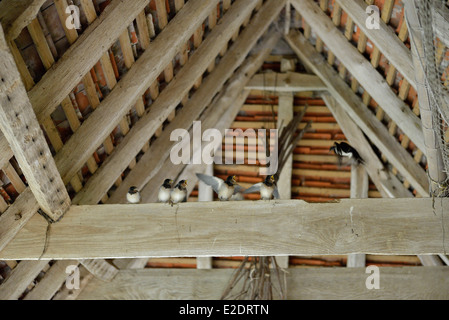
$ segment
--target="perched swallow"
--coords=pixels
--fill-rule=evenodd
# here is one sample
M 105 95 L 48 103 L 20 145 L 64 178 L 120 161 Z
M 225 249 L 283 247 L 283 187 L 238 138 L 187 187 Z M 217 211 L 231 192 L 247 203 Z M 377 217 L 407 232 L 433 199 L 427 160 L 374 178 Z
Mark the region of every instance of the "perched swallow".
M 134 186 L 131 186 L 128 191 L 126 197 L 126 198 L 129 204 L 130 203 L 135 204 L 140 202 L 141 198 L 140 192 L 136 189 L 138 188 Z
M 215 193 L 217 193 L 219 200 L 223 201 L 234 200 L 233 198 L 234 194 L 236 196 L 244 189 L 236 183 L 235 176 L 228 176 L 226 180 L 214 176 L 204 175 L 205 174 L 196 173 L 197 177 L 202 181 L 208 185 L 211 186 Z M 240 199 L 235 199 L 238 200 Z
M 278 199 L 280 198 L 278 190 L 275 179 L 276 178 L 272 175 L 266 177 L 264 181 L 259 183 L 255 184 L 243 192 L 246 194 L 249 193 L 253 193 L 259 191 L 261 196 L 262 201 L 263 200 L 270 200 L 273 198 Z
M 186 190 L 187 184 L 187 180 L 182 180 L 178 182 L 178 183 L 173 189 L 171 192 L 170 197 L 170 201 L 169 201 L 171 205 L 181 202 L 186 202 L 187 200 L 187 188 Z
M 352 163 L 357 164 L 362 164 L 365 162 L 364 161 L 359 154 L 353 147 L 348 144 L 344 142 L 339 143 L 335 142 L 333 146 L 330 149 L 330 151 L 334 151 L 337 156 L 338 156 L 339 160 L 339 165 L 343 164 L 342 163 L 342 157 L 348 157 Z
M 159 189 L 158 198 L 159 202 L 168 203 L 171 197 L 171 193 L 173 186 L 173 180 L 169 179 L 165 179 L 164 182 Z

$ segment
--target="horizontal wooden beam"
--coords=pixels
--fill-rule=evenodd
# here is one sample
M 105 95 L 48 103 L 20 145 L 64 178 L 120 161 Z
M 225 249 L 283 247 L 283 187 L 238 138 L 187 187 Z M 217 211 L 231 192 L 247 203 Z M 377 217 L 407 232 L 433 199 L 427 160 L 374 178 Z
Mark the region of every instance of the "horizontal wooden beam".
M 313 91 L 322 91 L 328 89 L 316 75 L 304 74 L 293 72 L 288 72 L 286 73 L 264 73 L 255 75 L 247 85 L 245 89 L 280 92 L 290 92 Z
M 395 300 L 420 299 L 438 299 L 447 300 L 449 296 L 447 288 L 449 284 L 449 267 L 434 267 L 430 273 L 428 268 L 422 267 L 379 267 L 379 289 L 368 289 L 366 285 L 367 279 L 372 273 L 366 273 L 366 268 L 290 268 L 286 275 L 287 289 L 287 299 L 292 300 L 363 299 L 390 299 Z M 129 299 L 156 300 L 160 299 L 219 300 L 236 269 L 219 269 L 207 270 L 185 269 L 144 269 L 142 270 L 122 270 L 112 282 L 104 282 L 94 278 L 82 291 L 78 298 L 84 300 L 125 300 Z M 234 292 L 240 292 L 237 287 Z
M 399 98 L 388 84 L 384 78 L 371 64 L 346 38 L 338 28 L 334 25 L 332 21 L 319 7 L 315 2 L 306 0 L 292 0 L 292 4 L 306 21 L 313 29 L 329 49 L 358 81 L 363 88 L 373 97 L 379 105 L 398 126 L 415 144 L 421 151 L 425 152 L 425 147 L 421 121 L 412 111 L 410 107 Z
M 47 72 L 28 94 L 36 114 L 39 122 L 48 117 L 71 91 L 100 59 L 104 53 L 110 48 L 120 35 L 145 7 L 150 0 L 137 0 L 132 2 L 126 1 L 113 1 L 104 11 L 83 33 L 77 40 L 51 68 Z
M 366 21 L 368 17 L 366 10 L 368 4 L 362 0 L 337 0 L 337 2 L 344 11 L 351 17 L 353 21 L 360 29 L 367 36 L 389 61 L 404 77 L 415 89 L 416 87 L 416 82 L 414 74 L 414 70 L 411 53 L 410 51 L 398 37 L 392 28 L 387 25 L 383 20 L 379 19 L 379 29 L 368 29 Z M 378 99 L 375 95 L 373 99 Z
M 360 98 L 353 92 L 342 78 L 325 61 L 322 55 L 318 53 L 308 41 L 300 32 L 292 30 L 285 38 L 291 47 L 302 61 L 318 75 L 327 86 L 329 91 L 339 104 L 369 138 L 387 158 L 413 186 L 421 195 L 427 196 L 429 184 L 427 176 L 424 170 L 400 144 L 394 137 L 389 134 L 388 130 L 362 102 Z
M 420 254 L 445 254 L 449 244 L 449 238 L 444 236 L 449 227 L 449 216 L 441 216 L 442 209 L 449 207 L 449 198 L 436 201 L 434 211 L 431 198 L 415 198 L 411 199 L 346 199 L 333 203 L 309 203 L 299 200 L 253 201 L 239 201 L 238 206 L 233 202 L 188 202 L 173 206 L 157 203 L 132 205 L 128 204 L 81 206 L 73 206 L 62 220 L 52 226 L 47 243 L 47 250 L 41 259 L 74 259 L 197 256 L 246 256 L 347 254 L 352 253 L 413 255 Z M 39 215 L 34 215 L 26 225 L 0 254 L 0 260 L 20 260 L 37 259 L 41 256 L 47 232 L 47 222 Z
M 66 183 L 70 180 L 113 130 L 137 100 L 149 87 L 176 55 L 198 27 L 216 5 L 218 0 L 205 2 L 200 0 L 192 0 L 187 3 L 156 38 L 149 47 L 97 108 L 74 134 L 55 157 L 56 162 L 63 178 Z M 75 153 L 78 157 L 72 157 Z
M 5 35 L 8 40 L 13 40 L 18 37 L 23 28 L 25 28 L 37 15 L 42 5 L 44 4 L 45 0 L 4 0 L 0 2 L 0 21 L 4 29 Z
M 50 219 L 56 221 L 66 212 L 71 202 L 43 133 L 37 120 L 12 54 L 7 43 L 1 25 L 0 28 L 0 127 L 14 154 L 40 207 Z

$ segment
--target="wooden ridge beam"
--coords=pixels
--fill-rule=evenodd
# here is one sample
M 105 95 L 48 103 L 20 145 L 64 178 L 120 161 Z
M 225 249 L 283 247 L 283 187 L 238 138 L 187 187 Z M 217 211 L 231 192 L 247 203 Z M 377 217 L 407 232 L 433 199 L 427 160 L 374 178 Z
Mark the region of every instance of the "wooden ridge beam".
M 25 28 L 37 15 L 40 9 L 46 0 L 4 0 L 0 2 L 0 21 L 3 27 L 6 39 L 9 41 L 13 40 L 18 37 L 23 28 Z
M 394 300 L 435 299 L 447 300 L 449 296 L 447 288 L 449 284 L 449 268 L 445 267 L 433 268 L 431 273 L 426 267 L 379 267 L 380 279 L 380 289 L 368 290 L 366 286 L 367 277 L 366 268 L 336 268 L 301 268 L 289 269 L 286 278 L 288 288 L 287 299 L 292 300 L 343 300 L 358 299 L 367 300 L 390 299 Z M 236 269 L 220 269 L 206 270 L 184 269 L 144 269 L 121 271 L 112 282 L 106 283 L 96 279 L 87 285 L 78 298 L 85 300 L 132 300 L 136 299 L 149 300 L 167 299 L 208 300 L 219 299 Z
M 394 32 L 392 28 L 387 25 L 383 20 L 379 19 L 379 29 L 368 29 L 366 22 L 367 17 L 366 10 L 368 4 L 362 0 L 337 0 L 338 3 L 343 10 L 351 17 L 354 22 L 384 55 L 390 62 L 405 78 L 414 88 L 417 88 L 414 73 L 414 68 L 410 51 Z M 377 99 L 376 95 L 374 98 Z
M 316 33 L 347 69 L 357 80 L 363 88 L 367 91 L 398 126 L 416 145 L 420 150 L 424 152 L 425 148 L 421 121 L 412 111 L 409 106 L 402 101 L 392 90 L 384 78 L 371 64 L 345 37 L 337 27 L 333 24 L 331 20 L 314 2 L 306 0 L 292 0 L 292 4 L 299 12 L 309 25 L 313 26 Z
M 99 18 L 94 21 L 64 54 L 47 72 L 37 84 L 28 93 L 39 122 L 48 117 L 64 99 L 68 96 L 70 92 L 83 78 L 100 59 L 108 48 L 110 48 L 119 36 L 144 8 L 148 4 L 149 0 L 144 0 L 128 1 L 121 0 L 117 1 L 113 1 L 104 11 Z
M 166 257 L 199 256 L 247 256 L 347 254 L 354 253 L 407 255 L 428 254 L 445 254 L 449 244 L 449 239 L 443 235 L 449 227 L 449 217 L 442 215 L 442 209 L 449 207 L 449 199 L 445 198 L 435 202 L 433 210 L 431 198 L 374 199 L 343 199 L 334 203 L 307 203 L 301 200 L 239 201 L 238 208 L 233 201 L 189 202 L 173 206 L 157 203 L 132 205 L 128 204 L 81 206 L 72 206 L 62 220 L 52 226 L 48 239 L 48 247 L 41 259 L 70 259 Z M 39 215 L 34 215 L 26 225 L 0 254 L 0 260 L 35 260 L 41 256 L 47 230 L 47 221 Z
M 404 149 L 394 137 L 390 135 L 387 128 L 378 120 L 349 87 L 343 79 L 325 62 L 323 56 L 317 52 L 303 35 L 297 31 L 292 31 L 285 38 L 300 59 L 318 75 L 327 86 L 329 91 L 341 106 L 361 129 L 388 159 L 414 187 L 421 195 L 428 196 L 429 185 L 426 173 L 413 159 L 409 153 Z
M 194 0 L 189 1 L 150 45 L 149 47 L 133 65 L 126 74 L 83 124 L 72 136 L 60 152 L 56 154 L 55 159 L 64 181 L 69 182 L 86 161 L 118 124 L 123 117 L 134 104 L 160 74 L 189 38 L 198 26 L 207 16 L 219 0 L 207 1 Z M 102 18 L 100 16 L 92 25 Z M 71 154 L 77 154 L 77 157 L 72 157 Z
M 256 2 L 252 5 L 244 1 L 237 1 L 225 15 L 222 22 L 214 28 L 205 40 L 166 88 L 151 106 L 148 111 L 131 129 L 113 153 L 90 179 L 74 199 L 74 203 L 93 204 L 97 203 L 113 184 L 117 177 L 121 174 L 132 159 L 166 119 L 192 87 L 192 83 L 206 70 L 208 66 L 216 57 L 224 45 L 238 29 L 246 16 L 251 14 Z M 154 145 L 150 151 L 145 153 L 142 160 L 133 169 L 130 174 L 142 179 L 147 176 L 141 172 L 141 166 L 152 167 L 148 162 L 154 163 Z M 144 184 L 135 182 L 131 177 L 124 180 L 130 181 L 121 184 L 115 193 L 120 195 L 112 195 L 111 203 L 118 203 L 118 198 L 123 199 L 130 185 L 139 185 L 139 189 Z M 207 105 L 207 101 L 203 100 L 199 106 L 189 101 L 183 108 L 189 110 L 189 115 L 199 115 Z M 171 132 L 165 132 L 154 143 L 165 149 Z M 191 125 L 192 121 L 185 122 L 175 118 L 170 128 L 181 128 L 187 125 Z M 214 70 L 212 74 L 220 73 Z
M 252 90 L 272 91 L 279 92 L 290 92 L 313 91 L 322 91 L 328 89 L 316 75 L 304 74 L 293 72 L 288 72 L 286 73 L 268 73 L 258 74 L 254 76 L 245 88 Z
M 71 203 L 70 198 L 56 166 L 52 155 L 36 117 L 10 50 L 7 44 L 3 31 L 0 25 L 0 127 L 14 154 L 27 180 L 29 186 L 41 208 L 51 220 L 56 221 L 66 212 Z

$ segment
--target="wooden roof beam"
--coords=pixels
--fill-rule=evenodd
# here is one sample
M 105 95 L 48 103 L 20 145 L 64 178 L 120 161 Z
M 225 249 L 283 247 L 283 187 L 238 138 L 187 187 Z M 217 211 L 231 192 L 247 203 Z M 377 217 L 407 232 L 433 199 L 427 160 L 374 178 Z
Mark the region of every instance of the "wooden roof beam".
M 83 78 L 100 59 L 108 48 L 110 48 L 120 35 L 145 7 L 150 0 L 137 0 L 132 2 L 124 1 L 113 1 L 104 11 L 99 18 L 94 21 L 64 54 L 47 72 L 42 78 L 29 92 L 29 97 L 39 121 L 40 122 L 50 115 L 70 92 Z
M 446 31 L 449 30 L 449 10 L 447 7 L 441 6 L 442 7 L 436 9 L 433 13 L 433 17 L 434 29 L 439 39 L 444 43 L 446 47 L 449 47 L 449 33 Z
M 7 41 L 13 40 L 18 37 L 23 28 L 25 28 L 37 15 L 40 9 L 46 0 L 4 0 L 0 2 L 0 21 L 3 27 L 5 35 Z
M 343 10 L 351 17 L 354 22 L 363 32 L 395 67 L 414 88 L 416 88 L 416 83 L 414 75 L 414 68 L 410 51 L 398 37 L 395 33 L 392 28 L 387 25 L 383 20 L 379 19 L 379 29 L 369 29 L 366 25 L 366 20 L 368 16 L 365 11 L 368 5 L 364 0 L 337 0 Z
M 86 204 L 96 204 L 113 184 L 116 179 L 126 168 L 130 162 L 176 107 L 191 88 L 193 83 L 201 76 L 223 47 L 240 27 L 246 17 L 252 13 L 257 1 L 252 1 L 252 5 L 243 0 L 235 3 L 225 15 L 222 22 L 212 29 L 211 33 L 189 59 L 176 76 L 154 102 L 149 110 L 133 127 L 113 153 L 89 180 L 83 189 L 76 196 L 73 203 Z M 227 79 L 219 79 L 213 74 L 219 75 L 220 71 L 213 70 L 210 76 L 217 80 L 215 84 L 218 88 L 211 91 L 209 100 L 196 100 L 199 106 L 189 100 L 183 108 L 190 111 L 180 111 L 192 115 L 194 120 L 208 104 L 213 95 Z M 138 163 L 129 174 L 140 179 L 145 179 L 147 175 L 143 173 L 141 167 L 151 168 L 154 161 L 154 145 L 150 151 L 146 152 L 143 160 Z M 142 187 L 143 183 L 138 183 L 131 178 L 126 178 L 132 184 L 126 182 L 121 184 L 114 194 L 121 194 L 112 196 L 109 203 L 120 203 L 119 199 L 125 200 L 125 194 L 131 185 Z M 165 132 L 154 142 L 165 150 L 171 132 Z M 171 127 L 180 128 L 191 125 L 192 121 L 175 119 Z M 225 63 L 234 60 L 224 57 L 220 63 Z M 159 158 L 163 158 L 158 150 Z M 227 64 L 227 69 L 233 66 Z
M 322 255 L 360 253 L 405 255 L 428 254 L 445 254 L 449 244 L 449 238 L 444 236 L 444 229 L 449 228 L 449 217 L 442 215 L 442 209 L 449 207 L 449 199 L 445 198 L 435 202 L 434 211 L 431 198 L 371 199 L 344 199 L 334 203 L 307 203 L 301 200 L 239 201 L 237 206 L 233 201 L 189 202 L 173 206 L 158 203 L 79 206 L 72 206 L 62 220 L 52 226 L 47 250 L 41 259 L 71 259 L 166 257 L 198 256 L 224 256 Z M 22 260 L 37 259 L 41 256 L 48 223 L 41 215 L 34 215 L 28 223 L 29 227 L 24 227 L 0 254 L 0 260 Z
M 3 31 L 0 25 L 0 122 L 0 127 L 14 154 L 27 180 L 29 187 L 44 213 L 53 221 L 57 221 L 67 210 L 71 203 L 70 198 L 56 166 L 52 155 L 36 117 L 10 50 L 7 44 Z
M 448 300 L 449 296 L 447 288 L 449 284 L 449 268 L 445 267 L 434 268 L 430 272 L 428 268 L 413 266 L 409 267 L 379 267 L 380 277 L 380 289 L 368 290 L 366 286 L 367 277 L 366 268 L 290 268 L 285 276 L 288 288 L 287 295 L 288 300 L 350 300 L 355 299 L 370 300 L 389 299 L 394 300 L 437 299 Z M 196 270 L 194 269 L 160 269 L 129 270 L 121 271 L 113 281 L 108 283 L 95 279 L 85 287 L 79 298 L 83 300 L 132 300 L 136 299 L 147 300 L 170 299 L 183 300 L 219 300 L 236 270 L 233 269 Z M 237 287 L 234 292 L 239 292 Z
M 421 121 L 412 111 L 392 90 L 384 78 L 371 64 L 345 37 L 332 22 L 330 18 L 312 1 L 306 0 L 292 0 L 292 4 L 295 8 L 323 41 L 326 45 L 357 80 L 363 88 L 367 91 L 398 126 L 416 145 L 420 150 L 424 152 L 425 148 Z
M 324 60 L 323 56 L 317 52 L 304 36 L 298 31 L 292 30 L 285 38 L 302 62 L 312 69 L 328 87 L 328 90 L 354 121 L 388 159 L 414 187 L 421 195 L 428 196 L 429 185 L 426 173 L 414 160 L 411 156 L 399 143 L 394 137 L 390 135 L 387 128 L 378 120 L 349 87 L 346 83 Z
M 113 130 L 128 111 L 172 60 L 193 33 L 216 5 L 219 0 L 207 1 L 193 0 L 188 2 L 170 22 L 129 70 L 109 94 L 56 155 L 55 160 L 61 173 L 64 182 L 69 182 L 86 161 Z M 102 18 L 100 16 L 92 25 Z M 77 153 L 77 157 L 70 156 Z
M 325 91 L 327 88 L 317 76 L 308 74 L 304 74 L 293 72 L 288 72 L 286 73 L 268 73 L 256 74 L 250 81 L 245 88 L 251 90 L 273 91 L 280 92 L 291 92 L 314 91 Z

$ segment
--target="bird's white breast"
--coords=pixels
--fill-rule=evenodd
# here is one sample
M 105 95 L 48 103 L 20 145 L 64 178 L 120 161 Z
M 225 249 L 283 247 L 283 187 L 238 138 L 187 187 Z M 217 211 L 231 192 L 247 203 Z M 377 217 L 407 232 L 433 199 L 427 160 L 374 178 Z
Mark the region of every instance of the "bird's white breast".
M 158 200 L 161 202 L 168 202 L 170 199 L 171 194 L 171 190 L 166 188 L 162 186 L 159 190 L 158 196 Z
M 171 199 L 173 203 L 175 203 L 182 202 L 184 199 L 186 195 L 186 193 L 184 191 L 180 190 L 177 188 L 176 188 L 172 190 L 171 195 Z
M 134 203 L 139 203 L 141 199 L 140 193 L 138 192 L 133 194 L 127 193 L 126 197 L 128 202 L 131 203 L 136 204 Z
M 261 187 L 260 188 L 260 194 L 262 199 L 265 200 L 270 200 L 272 198 L 273 188 L 271 188 L 262 183 Z
M 225 183 L 223 183 L 220 187 L 218 195 L 221 201 L 222 200 L 229 200 L 232 196 L 234 192 L 234 188 L 229 186 Z

